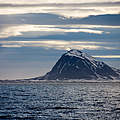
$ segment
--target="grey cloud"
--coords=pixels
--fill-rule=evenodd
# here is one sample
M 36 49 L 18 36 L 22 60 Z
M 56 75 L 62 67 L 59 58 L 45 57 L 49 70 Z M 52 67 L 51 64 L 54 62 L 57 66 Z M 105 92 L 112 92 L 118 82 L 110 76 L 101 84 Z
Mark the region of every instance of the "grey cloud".
M 11 15 L 0 15 L 0 24 L 30 24 L 47 25 L 52 25 L 69 24 L 86 24 L 107 25 L 120 25 L 120 14 L 113 14 L 97 15 L 92 15 L 85 18 L 66 18 L 62 16 L 53 14 L 43 13 L 40 14 L 36 13 L 32 14 L 31 12 L 31 14 L 27 14 Z
M 64 11 L 62 12 L 67 11 L 79 11 L 84 12 L 93 11 L 96 12 L 101 10 L 91 9 L 84 9 L 76 8 L 72 8 L 64 9 L 66 8 L 63 9 L 59 8 L 61 9 L 57 8 L 59 9 L 44 9 L 46 10 L 54 12 L 60 11 Z
M 0 15 L 0 24 L 65 24 L 65 21 L 67 21 L 62 19 L 59 17 L 63 17 L 58 15 L 53 14 L 43 13 L 36 13 L 32 14 L 32 13 L 30 14 L 26 14 L 12 15 Z
M 63 6 L 68 7 L 88 7 L 97 6 L 95 7 L 100 6 L 107 6 L 105 7 L 114 6 L 119 6 L 120 4 L 120 2 L 102 2 L 98 3 L 98 2 L 91 3 L 87 2 L 89 3 L 48 3 L 34 4 L 0 4 L 0 7 L 34 7 L 38 6 L 45 7 L 43 6 L 48 7 L 65 7 Z
M 119 23 L 120 19 L 120 14 L 110 14 L 112 15 L 108 14 L 104 14 L 106 15 L 99 15 L 95 16 L 93 15 L 89 16 L 86 18 L 81 19 L 81 22 L 85 23 L 83 22 L 90 24 L 92 23 L 93 24 L 108 25 L 120 25 L 120 21 Z
M 118 14 L 120 12 L 119 10 L 120 2 L 103 2 L 97 3 L 98 2 L 94 3 L 50 3 L 32 4 L 26 3 L 28 4 L 0 4 L 0 14 L 3 15 L 14 15 L 12 14 L 18 15 L 22 14 L 37 13 L 48 13 L 60 15 L 69 18 L 67 17 L 79 18 L 77 17 L 82 18 L 90 16 L 88 15 L 93 15 L 110 14 Z

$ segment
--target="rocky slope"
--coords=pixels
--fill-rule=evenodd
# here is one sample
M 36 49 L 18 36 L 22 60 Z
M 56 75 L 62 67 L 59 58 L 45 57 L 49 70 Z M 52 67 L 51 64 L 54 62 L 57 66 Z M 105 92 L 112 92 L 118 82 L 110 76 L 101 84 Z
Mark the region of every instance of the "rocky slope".
M 50 72 L 49 72 L 45 75 L 41 77 L 37 77 L 33 79 L 36 80 L 36 79 L 40 80 L 42 79 L 47 80 L 59 80 L 76 79 L 84 79 L 88 80 L 93 79 L 119 79 L 120 77 L 120 70 L 113 68 L 109 66 L 103 62 L 97 60 L 91 56 L 78 50 L 72 49 L 74 50 L 71 50 L 62 55 L 62 56 L 54 66 Z

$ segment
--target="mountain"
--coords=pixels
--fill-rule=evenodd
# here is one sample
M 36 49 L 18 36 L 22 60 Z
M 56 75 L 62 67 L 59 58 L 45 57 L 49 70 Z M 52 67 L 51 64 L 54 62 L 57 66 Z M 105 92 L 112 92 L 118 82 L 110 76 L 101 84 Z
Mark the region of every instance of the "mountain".
M 97 60 L 91 56 L 78 50 L 72 49 L 74 50 L 71 50 L 62 55 L 62 56 L 54 66 L 50 72 L 49 72 L 45 75 L 41 77 L 37 77 L 33 79 L 36 80 L 34 79 L 42 80 L 40 79 L 49 80 L 60 80 L 77 79 L 84 79 L 88 80 L 93 79 L 119 79 L 120 77 L 120 70 L 113 68 L 109 66 L 103 62 Z

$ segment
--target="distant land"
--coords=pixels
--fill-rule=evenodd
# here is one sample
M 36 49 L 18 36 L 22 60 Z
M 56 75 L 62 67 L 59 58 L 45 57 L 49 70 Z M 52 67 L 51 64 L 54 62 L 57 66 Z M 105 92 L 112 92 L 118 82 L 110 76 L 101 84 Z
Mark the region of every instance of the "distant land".
M 33 78 L 31 79 L 38 80 L 43 80 L 41 79 L 48 80 L 61 80 L 78 79 L 92 80 L 101 79 L 107 80 L 110 79 L 110 80 L 119 79 L 120 77 L 120 70 L 109 66 L 103 62 L 97 60 L 91 56 L 90 56 L 87 54 L 75 49 L 73 49 L 62 55 L 62 56 L 55 65 L 50 72 L 48 72 L 45 76 Z
M 81 52 L 80 50 L 73 49 L 69 51 L 68 51 L 61 56 L 61 57 L 54 66 L 51 70 L 51 71 L 47 73 L 43 76 L 28 79 L 20 80 L 0 80 L 0 83 L 19 82 L 55 82 L 57 81 L 62 82 L 94 82 L 113 81 L 120 80 L 120 70 L 109 66 L 103 62 L 101 61 L 96 60 L 95 58 L 91 56 L 86 53 Z

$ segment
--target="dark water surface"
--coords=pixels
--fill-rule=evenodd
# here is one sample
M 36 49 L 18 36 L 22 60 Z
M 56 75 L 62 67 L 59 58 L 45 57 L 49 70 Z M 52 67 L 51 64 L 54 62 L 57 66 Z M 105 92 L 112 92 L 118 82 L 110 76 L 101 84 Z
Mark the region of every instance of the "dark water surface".
M 55 84 L 41 83 L 39 84 L 12 84 L 0 85 L 0 120 L 17 120 L 21 119 L 26 120 L 120 120 L 120 83 L 73 83 Z

